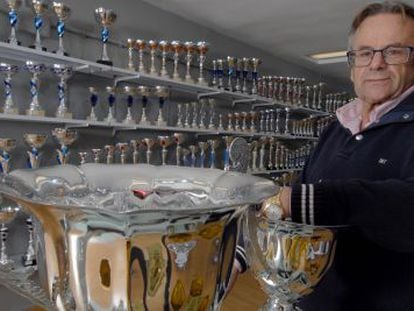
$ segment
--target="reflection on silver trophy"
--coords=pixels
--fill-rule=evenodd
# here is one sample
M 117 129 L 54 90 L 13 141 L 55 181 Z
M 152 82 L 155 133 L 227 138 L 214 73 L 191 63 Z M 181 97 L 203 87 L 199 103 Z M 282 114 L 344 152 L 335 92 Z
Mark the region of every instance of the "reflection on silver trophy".
M 98 7 L 100 8 L 95 9 L 95 18 L 98 24 L 102 27 L 101 32 L 102 50 L 101 59 L 96 62 L 107 65 L 112 66 L 113 64 L 108 55 L 107 49 L 107 45 L 109 38 L 109 27 L 116 21 L 117 15 L 110 9 L 106 9 L 102 7 Z
M 301 297 L 310 294 L 323 277 L 329 268 L 333 260 L 336 242 L 335 235 L 331 229 L 306 225 L 283 221 L 273 221 L 263 214 L 258 213 L 254 209 L 250 209 L 248 215 L 245 220 L 244 229 L 245 244 L 248 253 L 250 266 L 263 289 L 269 297 L 262 310 L 277 311 L 288 311 L 299 310 L 295 305 Z M 268 204 L 276 204 L 273 197 L 265 201 L 265 210 Z

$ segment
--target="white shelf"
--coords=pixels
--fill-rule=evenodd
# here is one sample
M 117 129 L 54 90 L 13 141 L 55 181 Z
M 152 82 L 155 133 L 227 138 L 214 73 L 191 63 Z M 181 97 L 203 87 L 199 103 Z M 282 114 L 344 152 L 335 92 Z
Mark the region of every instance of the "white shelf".
M 309 114 L 322 115 L 329 115 L 329 113 L 304 107 L 297 107 L 281 102 L 275 101 L 269 98 L 237 92 L 232 92 L 194 83 L 190 83 L 161 76 L 137 72 L 122 68 L 100 64 L 95 62 L 66 56 L 60 56 L 50 52 L 42 51 L 20 46 L 15 46 L 8 43 L 0 42 L 0 59 L 16 61 L 21 63 L 27 60 L 42 63 L 46 65 L 55 64 L 64 64 L 73 67 L 74 71 L 114 79 L 115 84 L 128 81 L 152 86 L 157 85 L 167 86 L 174 90 L 191 93 L 201 98 L 204 94 L 231 101 L 233 109 L 237 105 L 246 104 L 250 104 L 267 107 L 290 107 L 293 112 L 304 112 Z

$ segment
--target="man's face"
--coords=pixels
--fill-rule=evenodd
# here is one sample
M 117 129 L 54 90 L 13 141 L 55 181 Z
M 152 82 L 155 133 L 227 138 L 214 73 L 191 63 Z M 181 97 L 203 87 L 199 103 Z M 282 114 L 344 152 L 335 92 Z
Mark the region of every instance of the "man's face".
M 409 87 L 414 84 L 414 65 L 412 59 L 408 64 L 390 65 L 386 64 L 381 54 L 376 52 L 369 66 L 351 68 L 351 79 L 354 84 L 354 88 L 357 95 L 362 101 L 370 106 L 382 103 L 390 99 L 397 97 Z M 351 40 L 352 49 L 357 50 L 363 48 L 382 49 L 389 46 L 414 46 L 414 20 L 408 17 L 404 20 L 400 14 L 390 14 L 386 13 L 373 16 L 367 18 L 363 21 Z

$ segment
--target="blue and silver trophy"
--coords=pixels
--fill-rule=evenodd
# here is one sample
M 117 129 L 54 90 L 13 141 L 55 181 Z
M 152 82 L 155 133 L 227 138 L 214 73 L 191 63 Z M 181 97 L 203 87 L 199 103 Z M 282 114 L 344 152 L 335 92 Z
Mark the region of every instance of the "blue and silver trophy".
M 61 128 L 54 128 L 56 129 L 52 130 L 52 135 L 54 136 L 61 146 L 60 149 L 55 150 L 58 152 L 57 158 L 57 162 L 61 165 L 69 163 L 69 156 L 70 154 L 68 146 L 69 146 L 76 140 L 78 136 L 78 132 L 74 130 Z
M 115 21 L 117 17 L 117 15 L 110 9 L 106 9 L 102 7 L 98 7 L 100 8 L 95 9 L 95 18 L 98 23 L 102 26 L 101 33 L 101 40 L 103 45 L 102 48 L 102 54 L 101 59 L 97 61 L 99 63 L 111 66 L 113 65 L 113 63 L 110 59 L 107 52 L 107 43 L 109 39 L 109 29 L 108 29 Z
M 30 84 L 31 102 L 29 108 L 26 112 L 27 115 L 38 116 L 44 116 L 45 112 L 41 108 L 39 104 L 38 96 L 39 92 L 39 81 L 38 77 L 40 73 L 44 72 L 46 69 L 45 65 L 31 61 L 27 61 L 23 68 L 26 71 L 31 72 L 32 76 L 30 80 Z
M 34 45 L 29 47 L 36 49 L 37 50 L 41 50 L 46 51 L 46 48 L 42 46 L 41 41 L 41 34 L 40 36 L 41 29 L 43 25 L 43 15 L 48 9 L 47 0 L 32 0 L 33 9 L 35 13 L 34 24 L 36 32 L 36 36 Z
M 9 20 L 9 23 L 11 27 L 11 32 L 8 41 L 11 45 L 19 45 L 19 43 L 16 36 L 16 27 L 18 20 L 17 11 L 22 4 L 22 0 L 6 0 L 9 8 L 8 16 Z
M 226 147 L 224 153 L 224 169 L 225 171 L 229 171 L 230 169 L 230 145 L 234 138 L 235 137 L 229 136 L 223 136 L 223 140 L 225 141 Z
M 108 104 L 109 108 L 107 117 L 105 121 L 109 123 L 111 123 L 116 122 L 115 111 L 115 103 L 116 101 L 115 88 L 109 86 L 105 88 L 108 94 Z
M 136 122 L 133 116 L 132 112 L 132 108 L 134 101 L 135 89 L 130 86 L 125 86 L 123 89 L 124 92 L 127 97 L 127 114 L 125 118 L 122 122 L 126 124 L 135 124 Z
M 0 63 L 0 73 L 5 74 L 4 81 L 5 102 L 3 110 L 3 113 L 8 114 L 18 114 L 18 110 L 15 104 L 14 103 L 12 93 L 12 77 L 18 70 L 18 66 L 5 63 Z
M 11 159 L 10 152 L 16 148 L 16 141 L 15 139 L 7 138 L 0 138 L 0 171 L 5 174 L 8 174 L 10 171 L 10 161 Z
M 216 139 L 211 139 L 207 141 L 210 147 L 210 155 L 209 164 L 209 168 L 213 169 L 216 168 L 216 150 L 220 144 L 220 141 Z
M 66 106 L 66 102 L 67 92 L 66 93 L 67 85 L 67 81 L 71 76 L 73 72 L 72 67 L 66 65 L 58 64 L 54 64 L 51 70 L 59 79 L 57 87 L 58 93 L 58 98 L 59 104 L 56 113 L 56 118 L 63 118 L 68 119 L 72 118 L 72 114 L 68 110 Z
M 91 121 L 98 121 L 98 119 L 96 113 L 96 108 L 99 99 L 97 91 L 95 87 L 89 87 L 90 98 L 91 112 L 87 119 Z
M 258 71 L 258 67 L 261 62 L 261 60 L 257 58 L 251 58 L 252 68 L 252 85 L 251 94 L 253 95 L 257 95 L 258 91 L 257 89 Z
M 57 55 L 61 56 L 68 55 L 65 50 L 63 46 L 63 38 L 65 31 L 65 21 L 70 17 L 71 13 L 71 9 L 66 5 L 62 3 L 58 2 L 53 2 L 53 9 L 58 19 L 56 26 L 58 38 L 59 38 L 59 43 L 58 48 L 56 52 Z

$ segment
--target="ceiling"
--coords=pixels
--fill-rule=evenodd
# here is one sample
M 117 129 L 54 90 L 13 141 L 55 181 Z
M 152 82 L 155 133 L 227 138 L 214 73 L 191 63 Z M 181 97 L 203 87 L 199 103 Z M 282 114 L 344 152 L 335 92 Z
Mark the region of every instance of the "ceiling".
M 257 47 L 288 62 L 300 65 L 317 72 L 324 76 L 347 79 L 348 75 L 347 63 L 328 64 L 318 65 L 309 60 L 306 56 L 317 52 L 342 50 L 347 48 L 347 36 L 348 30 L 354 16 L 364 5 L 373 2 L 365 0 L 238 0 L 143 0 L 152 5 L 173 13 L 240 41 Z M 407 4 L 414 5 L 414 0 L 408 0 Z

